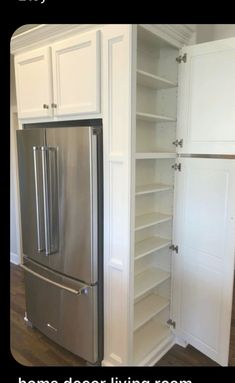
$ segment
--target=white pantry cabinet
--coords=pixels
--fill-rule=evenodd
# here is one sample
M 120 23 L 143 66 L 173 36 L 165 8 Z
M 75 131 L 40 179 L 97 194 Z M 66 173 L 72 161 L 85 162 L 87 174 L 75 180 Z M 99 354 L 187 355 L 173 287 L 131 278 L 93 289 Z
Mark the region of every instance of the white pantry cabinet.
M 233 106 L 235 90 L 227 84 L 234 84 L 235 66 L 231 64 L 235 47 L 234 39 L 181 48 L 148 26 L 109 28 L 103 36 L 104 116 L 104 132 L 106 152 L 105 162 L 105 248 L 105 351 L 103 365 L 154 365 L 176 342 L 183 346 L 190 344 L 221 365 L 228 365 L 233 285 L 235 238 L 235 130 L 230 127 L 235 125 Z M 210 71 L 207 65 L 213 62 L 215 50 L 217 61 Z M 226 95 L 219 93 L 220 88 L 227 91 Z
M 52 44 L 45 48 L 35 50 L 15 56 L 16 85 L 17 95 L 18 115 L 20 119 L 48 117 L 55 117 L 84 114 L 94 114 L 100 112 L 100 52 L 99 31 L 92 31 Z

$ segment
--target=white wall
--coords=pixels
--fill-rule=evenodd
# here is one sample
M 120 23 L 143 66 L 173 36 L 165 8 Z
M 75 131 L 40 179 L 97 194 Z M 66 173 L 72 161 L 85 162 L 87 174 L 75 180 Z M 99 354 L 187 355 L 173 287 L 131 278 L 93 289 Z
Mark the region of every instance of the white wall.
M 214 39 L 213 36 L 213 24 L 197 24 L 196 27 L 196 43 L 202 43 L 204 42 L 211 41 Z
M 20 263 L 20 246 L 19 225 L 17 191 L 17 171 L 16 150 L 15 131 L 18 127 L 17 118 L 16 103 L 15 80 L 14 72 L 13 59 L 11 54 L 10 69 L 11 80 L 11 84 L 10 91 L 11 89 L 10 100 L 10 122 L 11 126 L 10 137 L 10 175 L 10 258 L 11 262 L 18 264 Z
M 214 40 L 217 40 L 231 37 L 235 37 L 235 24 L 214 24 L 214 28 L 213 33 Z
M 196 27 L 196 43 L 201 43 L 209 41 L 217 40 L 231 37 L 235 37 L 235 24 L 197 24 Z

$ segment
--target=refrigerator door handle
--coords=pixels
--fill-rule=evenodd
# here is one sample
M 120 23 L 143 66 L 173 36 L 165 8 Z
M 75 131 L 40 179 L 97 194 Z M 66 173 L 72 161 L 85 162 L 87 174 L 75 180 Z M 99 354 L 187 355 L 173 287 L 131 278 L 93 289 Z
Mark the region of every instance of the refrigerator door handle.
M 50 226 L 49 221 L 50 223 L 49 210 L 49 206 L 48 185 L 48 180 L 47 159 L 47 147 L 43 146 L 41 147 L 42 155 L 42 169 L 43 189 L 43 197 L 44 217 L 45 238 L 45 254 L 48 255 L 50 254 L 50 241 L 51 235 L 50 230 Z
M 42 226 L 41 214 L 40 210 L 39 201 L 39 184 L 38 165 L 38 155 L 40 147 L 33 146 L 33 155 L 34 169 L 35 189 L 36 210 L 36 214 L 37 234 L 37 251 L 40 252 L 44 251 L 45 249 L 43 245 L 43 238 L 41 230 Z
M 45 254 L 48 255 L 57 251 L 59 239 L 58 234 L 58 190 L 57 167 L 57 148 L 53 147 L 49 147 L 41 146 L 42 156 L 42 167 L 43 189 L 43 197 L 45 228 Z
M 87 293 L 89 288 L 91 288 L 91 286 L 85 285 L 81 288 L 77 290 L 69 287 L 67 286 L 51 280 L 52 279 L 47 278 L 40 274 L 32 270 L 26 266 L 25 265 L 21 265 L 22 268 L 27 272 L 45 281 L 46 282 L 51 284 L 57 287 L 67 291 L 76 295 L 88 294 Z

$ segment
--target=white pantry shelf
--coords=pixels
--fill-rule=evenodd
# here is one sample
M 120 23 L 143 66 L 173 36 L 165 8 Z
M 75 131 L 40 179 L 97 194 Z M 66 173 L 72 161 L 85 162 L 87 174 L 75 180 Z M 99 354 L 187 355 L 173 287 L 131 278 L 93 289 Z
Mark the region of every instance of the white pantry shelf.
M 135 246 L 135 260 L 136 260 L 154 252 L 168 246 L 170 246 L 171 242 L 170 240 L 165 238 L 154 236 L 149 238 L 148 238 L 136 243 Z
M 133 346 L 134 354 L 134 361 L 135 365 L 139 365 L 143 359 L 161 343 L 165 339 L 170 336 L 171 332 L 170 328 L 166 325 L 159 323 L 155 320 L 151 320 L 134 333 L 134 348 Z
M 136 115 L 137 119 L 138 119 L 151 122 L 172 122 L 176 121 L 176 119 L 169 117 L 161 115 L 146 113 L 141 112 L 137 112 Z
M 170 278 L 170 273 L 155 267 L 153 267 L 148 269 L 135 276 L 134 285 L 134 299 L 140 298 L 143 295 L 165 281 Z
M 177 87 L 177 83 L 171 81 L 163 77 L 157 76 L 151 73 L 141 70 L 138 69 L 137 72 L 137 83 L 144 86 L 155 89 L 162 89 L 174 87 Z
M 136 159 L 167 159 L 176 158 L 176 153 L 162 152 L 139 152 L 141 153 L 136 153 Z
M 157 294 L 152 293 L 145 297 L 134 305 L 134 331 L 138 330 L 138 329 L 146 323 L 163 310 L 167 307 L 169 306 L 169 300 L 167 300 L 167 299 L 157 295 Z
M 136 231 L 139 230 L 158 224 L 162 222 L 170 221 L 172 218 L 172 216 L 167 214 L 157 213 L 159 212 L 152 212 L 154 213 L 149 213 L 137 216 L 136 215 L 135 222 L 135 229 Z
M 169 185 L 154 183 L 151 184 L 141 185 L 136 186 L 136 195 L 142 195 L 156 192 L 160 192 L 170 190 L 174 189 L 173 188 L 173 186 Z

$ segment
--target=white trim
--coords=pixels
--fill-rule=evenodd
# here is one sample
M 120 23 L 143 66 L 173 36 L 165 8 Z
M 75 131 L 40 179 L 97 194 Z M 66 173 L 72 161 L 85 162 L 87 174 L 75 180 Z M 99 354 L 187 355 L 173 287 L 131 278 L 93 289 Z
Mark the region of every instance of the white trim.
M 20 52 L 42 47 L 44 45 L 50 44 L 61 39 L 69 37 L 76 33 L 84 32 L 96 28 L 101 28 L 104 24 L 42 24 L 12 37 L 11 42 L 11 53 L 16 54 Z M 196 24 L 144 24 L 144 26 L 156 33 L 160 37 L 168 41 L 179 48 L 185 45 L 193 44 L 196 30 Z
M 88 31 L 102 25 L 96 24 L 42 24 L 22 33 L 12 37 L 11 42 L 11 53 L 14 54 L 24 51 L 33 49 L 48 45 L 61 39 L 69 37 L 77 33 Z
M 179 48 L 180 48 L 185 45 L 188 45 L 192 43 L 192 37 L 194 36 L 196 28 L 194 24 L 144 24 L 140 24 L 151 32 L 155 34 L 161 38 L 167 41 L 171 44 Z
M 19 255 L 15 253 L 11 252 L 10 255 L 10 262 L 16 265 L 20 265 L 21 261 L 20 263 L 20 255 Z
M 180 347 L 186 348 L 188 346 L 188 342 L 183 339 L 183 338 L 176 336 L 175 338 L 175 342 L 176 344 L 182 346 Z

